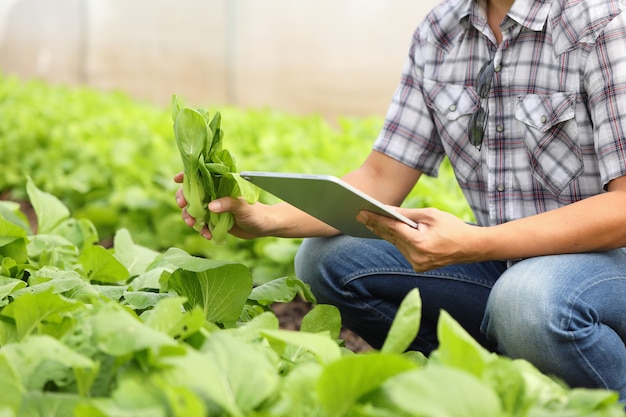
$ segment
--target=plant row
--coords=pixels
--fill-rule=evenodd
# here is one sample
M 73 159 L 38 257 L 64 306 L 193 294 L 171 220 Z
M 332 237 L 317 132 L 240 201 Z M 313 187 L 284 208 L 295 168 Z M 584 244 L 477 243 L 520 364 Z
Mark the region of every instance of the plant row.
M 426 417 L 557 416 L 623 416 L 616 393 L 598 390 L 571 389 L 542 374 L 526 361 L 508 359 L 486 351 L 443 311 L 439 323 L 440 346 L 428 359 L 417 352 L 404 352 L 417 333 L 421 315 L 421 301 L 417 289 L 406 296 L 381 349 L 359 354 L 347 350 L 338 338 L 342 320 L 336 308 L 318 303 L 303 319 L 300 331 L 282 330 L 270 306 L 277 302 L 289 302 L 298 294 L 315 303 L 307 285 L 289 275 L 255 287 L 250 269 L 240 263 L 195 257 L 175 246 L 159 252 L 137 244 L 127 229 L 115 231 L 113 248 L 101 247 L 96 227 L 89 220 L 72 217 L 69 209 L 56 197 L 39 189 L 29 177 L 25 189 L 36 214 L 38 227 L 35 233 L 16 202 L 0 202 L 0 417 L 113 417 L 117 416 L 152 417 L 260 416 L 353 417 L 422 416 Z

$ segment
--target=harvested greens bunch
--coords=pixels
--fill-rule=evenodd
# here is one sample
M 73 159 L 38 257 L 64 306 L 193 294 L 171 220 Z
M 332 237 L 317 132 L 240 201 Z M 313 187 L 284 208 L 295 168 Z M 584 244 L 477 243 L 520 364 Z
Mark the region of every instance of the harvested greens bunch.
M 204 109 L 194 109 L 182 106 L 175 94 L 172 99 L 172 116 L 176 141 L 183 164 L 184 174 L 183 193 L 186 200 L 188 213 L 196 219 L 195 229 L 200 230 L 206 225 L 212 233 L 214 242 L 219 244 L 225 242 L 228 231 L 234 226 L 234 220 L 231 213 L 211 213 L 207 207 L 208 203 L 215 199 L 227 196 L 244 198 L 250 203 L 254 203 L 258 197 L 257 188 L 239 176 L 234 159 L 228 150 L 222 148 L 223 131 L 221 127 L 221 114 L 217 111 L 211 118 L 208 111 Z

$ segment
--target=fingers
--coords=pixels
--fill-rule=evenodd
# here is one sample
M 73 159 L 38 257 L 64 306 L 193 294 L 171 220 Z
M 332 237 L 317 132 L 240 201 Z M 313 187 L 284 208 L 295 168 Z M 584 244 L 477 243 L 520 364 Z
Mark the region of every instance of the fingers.
M 177 191 L 175 196 L 177 205 L 181 208 L 182 208 L 186 207 L 187 203 L 187 202 L 183 194 L 183 192 L 182 188 L 179 188 Z
M 175 197 L 177 205 L 182 209 L 182 216 L 183 220 L 187 226 L 192 227 L 196 224 L 196 219 L 191 216 L 186 210 L 187 202 L 184 196 L 182 187 L 176 191 Z M 201 236 L 208 240 L 212 240 L 212 235 L 208 227 L 204 226 L 199 232 Z M 175 183 L 182 184 L 184 177 L 184 172 L 180 172 L 175 175 L 173 179 Z
M 219 213 L 236 210 L 235 209 L 242 204 L 239 199 L 231 197 L 224 197 L 211 201 L 208 206 L 209 211 L 216 213 Z
M 381 215 L 366 211 L 362 211 L 357 215 L 357 220 L 364 224 L 369 230 L 378 236 L 395 244 L 398 234 L 406 233 L 398 229 L 404 226 L 412 230 L 416 230 L 402 222 L 384 215 Z

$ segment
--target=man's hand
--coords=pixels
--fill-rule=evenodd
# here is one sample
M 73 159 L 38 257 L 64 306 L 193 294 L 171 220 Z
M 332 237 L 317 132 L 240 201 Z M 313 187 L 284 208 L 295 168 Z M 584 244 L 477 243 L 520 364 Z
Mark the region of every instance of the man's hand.
M 267 225 L 270 224 L 266 210 L 267 206 L 263 204 L 257 203 L 250 205 L 242 198 L 224 197 L 213 201 L 208 206 L 209 210 L 216 213 L 231 212 L 235 220 L 235 224 L 229 232 L 231 234 L 239 238 L 248 239 L 264 236 L 267 229 Z M 182 217 L 185 223 L 191 227 L 195 224 L 196 220 L 189 214 L 185 208 L 187 204 L 181 186 L 176 193 L 176 200 L 177 204 L 182 210 Z M 209 229 L 205 226 L 199 233 L 206 239 L 212 239 L 212 235 Z M 182 184 L 184 174 L 181 172 L 175 175 L 174 180 L 177 183 Z
M 469 225 L 451 214 L 433 208 L 421 209 L 407 209 L 397 208 L 398 212 L 418 223 L 419 228 L 415 229 L 401 222 L 388 217 L 370 212 L 361 212 L 357 219 L 368 227 L 375 234 L 395 245 L 410 263 L 415 271 L 420 272 L 452 264 L 479 261 L 481 242 L 479 235 L 480 227 Z

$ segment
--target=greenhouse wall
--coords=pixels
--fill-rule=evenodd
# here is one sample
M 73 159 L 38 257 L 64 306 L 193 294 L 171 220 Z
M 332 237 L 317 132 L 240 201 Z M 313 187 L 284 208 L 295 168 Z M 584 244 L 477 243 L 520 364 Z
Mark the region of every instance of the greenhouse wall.
M 243 107 L 272 107 L 303 114 L 318 113 L 327 117 L 383 115 L 396 86 L 414 29 L 437 0 L 58 0 L 1 0 L 0 5 L 0 72 L 28 78 L 39 78 L 55 83 L 86 85 L 105 90 L 122 90 L 141 100 L 166 106 L 174 92 L 199 105 L 235 105 Z

